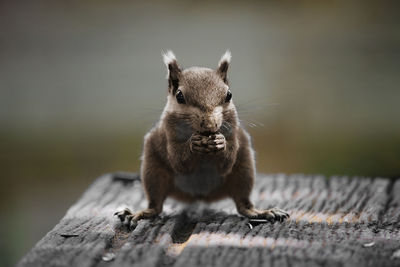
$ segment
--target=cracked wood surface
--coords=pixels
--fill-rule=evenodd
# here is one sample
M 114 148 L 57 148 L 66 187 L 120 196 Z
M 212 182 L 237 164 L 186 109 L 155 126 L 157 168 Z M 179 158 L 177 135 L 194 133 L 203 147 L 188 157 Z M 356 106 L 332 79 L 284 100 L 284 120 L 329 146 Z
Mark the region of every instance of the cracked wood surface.
M 95 181 L 76 204 L 71 207 L 63 219 L 19 262 L 18 266 L 231 266 L 355 266 L 400 266 L 400 180 L 337 177 L 325 178 L 321 176 L 286 175 L 258 175 L 252 198 L 258 208 L 278 207 L 290 212 L 291 218 L 283 223 L 263 223 L 250 225 L 248 219 L 238 216 L 232 201 L 228 200 L 209 205 L 201 203 L 186 205 L 169 199 L 165 202 L 163 215 L 152 220 L 142 220 L 133 231 L 129 231 L 120 225 L 113 213 L 126 207 L 134 211 L 147 207 L 138 174 L 120 173 L 101 176 Z

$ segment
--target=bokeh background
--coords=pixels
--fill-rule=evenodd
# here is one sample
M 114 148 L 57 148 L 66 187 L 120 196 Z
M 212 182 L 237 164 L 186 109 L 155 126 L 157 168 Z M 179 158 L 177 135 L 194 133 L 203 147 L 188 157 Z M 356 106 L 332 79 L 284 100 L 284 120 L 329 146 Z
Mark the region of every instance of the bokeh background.
M 0 158 L 1 165 L 0 196 L 0 266 L 12 265 L 58 222 L 67 210 L 97 176 L 114 171 L 138 171 L 143 136 L 158 119 L 166 99 L 166 70 L 162 62 L 161 50 L 172 49 L 183 67 L 195 65 L 215 67 L 224 51 L 229 48 L 233 55 L 230 73 L 231 89 L 243 124 L 253 136 L 259 171 L 269 173 L 316 173 L 326 175 L 400 177 L 400 18 L 395 1 L 180 1 L 82 1 L 0 1 Z

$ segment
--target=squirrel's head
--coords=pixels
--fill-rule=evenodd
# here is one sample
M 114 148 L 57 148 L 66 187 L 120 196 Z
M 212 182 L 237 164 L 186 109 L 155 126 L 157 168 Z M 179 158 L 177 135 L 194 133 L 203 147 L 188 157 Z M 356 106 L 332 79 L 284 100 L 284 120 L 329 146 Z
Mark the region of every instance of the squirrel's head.
M 227 73 L 229 66 L 231 57 L 231 53 L 227 50 L 221 58 L 216 70 L 200 67 L 193 67 L 185 69 L 181 69 L 178 64 L 175 56 L 170 50 L 163 55 L 165 64 L 168 69 L 168 101 L 165 112 L 171 116 L 172 123 L 183 123 L 189 125 L 194 131 L 202 133 L 229 132 L 236 126 L 236 110 L 232 100 L 232 94 L 228 86 Z

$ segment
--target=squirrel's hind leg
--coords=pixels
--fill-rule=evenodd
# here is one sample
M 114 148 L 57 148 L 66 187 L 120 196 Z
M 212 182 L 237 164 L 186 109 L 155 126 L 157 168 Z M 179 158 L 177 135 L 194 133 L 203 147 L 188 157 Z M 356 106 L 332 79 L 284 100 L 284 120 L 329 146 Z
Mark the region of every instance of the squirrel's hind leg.
M 115 213 L 124 225 L 128 226 L 129 230 L 136 227 L 138 221 L 142 219 L 149 219 L 154 217 L 161 213 L 163 209 L 163 204 L 165 200 L 171 192 L 174 183 L 173 180 L 173 173 L 161 162 L 159 160 L 154 150 L 150 139 L 145 144 L 143 159 L 141 169 L 141 177 L 143 189 L 148 202 L 148 208 L 137 212 L 133 212 L 127 208 L 121 211 Z

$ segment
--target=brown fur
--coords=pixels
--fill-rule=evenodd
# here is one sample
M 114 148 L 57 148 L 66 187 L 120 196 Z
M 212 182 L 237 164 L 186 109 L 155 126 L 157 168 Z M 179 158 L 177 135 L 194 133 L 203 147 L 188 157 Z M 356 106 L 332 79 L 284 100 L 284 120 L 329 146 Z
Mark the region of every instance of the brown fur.
M 225 101 L 228 90 L 227 75 L 229 60 L 222 59 L 217 70 L 205 68 L 194 67 L 181 71 L 175 58 L 167 63 L 169 74 L 169 81 L 168 100 L 158 124 L 145 136 L 141 170 L 143 185 L 148 201 L 148 209 L 134 214 L 127 210 L 117 213 L 121 220 L 126 220 L 131 223 L 136 223 L 139 219 L 153 217 L 161 212 L 164 200 L 168 197 L 172 197 L 181 201 L 190 202 L 199 200 L 210 202 L 229 197 L 233 199 L 240 214 L 252 218 L 260 218 L 282 220 L 288 217 L 287 213 L 278 209 L 262 210 L 255 209 L 249 198 L 253 186 L 255 174 L 255 161 L 249 135 L 239 124 L 237 112 L 232 100 L 228 102 Z M 179 104 L 176 99 L 176 94 L 179 90 L 183 93 L 186 104 Z M 197 188 L 191 188 L 191 183 L 200 185 L 203 191 Z M 212 177 L 203 177 L 209 173 Z

